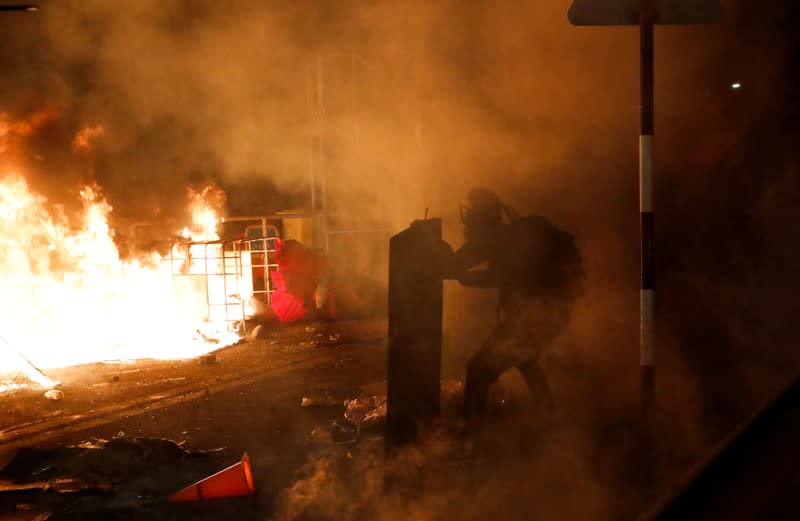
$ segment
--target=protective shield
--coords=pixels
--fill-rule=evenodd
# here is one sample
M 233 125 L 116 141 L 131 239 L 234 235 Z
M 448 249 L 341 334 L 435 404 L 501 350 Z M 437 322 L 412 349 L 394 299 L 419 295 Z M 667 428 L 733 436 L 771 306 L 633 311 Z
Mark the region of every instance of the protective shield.
M 389 320 L 386 451 L 417 440 L 420 427 L 428 423 L 440 413 L 440 385 L 442 328 L 443 282 L 436 260 L 441 237 L 441 220 L 430 219 L 415 224 L 390 239 L 389 280 Z

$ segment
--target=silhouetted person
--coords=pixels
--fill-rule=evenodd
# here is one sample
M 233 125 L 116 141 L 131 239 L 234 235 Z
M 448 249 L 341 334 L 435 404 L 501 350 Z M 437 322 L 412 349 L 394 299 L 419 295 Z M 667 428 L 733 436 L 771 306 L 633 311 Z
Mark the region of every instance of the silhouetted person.
M 498 324 L 479 350 L 468 362 L 465 387 L 464 415 L 469 420 L 482 414 L 486 406 L 490 387 L 508 368 L 517 367 L 534 397 L 551 407 L 552 399 L 546 379 L 538 360 L 543 348 L 559 336 L 567 327 L 576 298 L 583 293 L 583 271 L 581 255 L 575 246 L 571 235 L 560 230 L 542 216 L 521 217 L 509 207 L 503 204 L 492 191 L 485 189 L 471 190 L 460 211 L 464 229 L 465 242 L 453 255 L 449 275 L 465 286 L 498 289 Z

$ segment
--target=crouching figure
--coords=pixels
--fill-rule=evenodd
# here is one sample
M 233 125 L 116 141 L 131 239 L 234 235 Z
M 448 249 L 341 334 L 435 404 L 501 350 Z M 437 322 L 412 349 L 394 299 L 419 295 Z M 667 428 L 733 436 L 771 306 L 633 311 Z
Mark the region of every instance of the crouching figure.
M 565 331 L 569 323 L 575 301 L 583 292 L 584 272 L 582 258 L 571 235 L 559 229 L 542 216 L 520 216 L 488 189 L 471 190 L 461 208 L 465 242 L 451 257 L 447 277 L 458 280 L 465 287 L 498 288 L 498 321 L 492 333 L 468 363 L 465 382 L 464 415 L 468 421 L 484 414 L 491 385 L 505 372 L 514 366 L 519 370 L 535 400 L 552 407 L 552 396 L 539 360 L 543 349 Z

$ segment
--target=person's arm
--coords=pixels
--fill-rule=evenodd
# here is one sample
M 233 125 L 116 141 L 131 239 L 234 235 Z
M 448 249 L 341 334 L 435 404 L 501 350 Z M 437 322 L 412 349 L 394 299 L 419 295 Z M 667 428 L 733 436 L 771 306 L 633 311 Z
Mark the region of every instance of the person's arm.
M 496 287 L 496 282 L 491 272 L 487 269 L 476 269 L 474 270 L 468 270 L 462 273 L 457 279 L 462 286 L 477 288 L 491 288 Z
M 457 280 L 463 285 L 468 287 L 483 288 L 495 287 L 496 285 L 493 275 L 488 268 L 474 269 L 487 262 L 486 247 L 477 244 L 473 241 L 468 241 L 454 253 L 451 268 L 451 278 Z

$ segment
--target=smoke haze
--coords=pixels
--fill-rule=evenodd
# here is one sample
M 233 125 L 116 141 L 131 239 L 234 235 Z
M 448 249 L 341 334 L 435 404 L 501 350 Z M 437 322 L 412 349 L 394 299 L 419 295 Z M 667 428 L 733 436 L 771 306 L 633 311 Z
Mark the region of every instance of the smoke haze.
M 0 111 L 15 121 L 46 113 L 29 134 L 3 133 L 17 146 L 14 153 L 4 149 L 1 165 L 18 168 L 52 201 L 69 203 L 83 182 L 96 181 L 119 215 L 136 221 L 185 212 L 185 187 L 213 180 L 225 189 L 230 213 L 263 214 L 294 207 L 309 208 L 309 182 L 325 178 L 326 204 L 340 222 L 384 227 L 395 233 L 426 212 L 443 217 L 445 238 L 456 246 L 461 240 L 457 203 L 469 188 L 487 185 L 521 213 L 541 213 L 575 235 L 587 261 L 589 292 L 579 305 L 572 330 L 549 360 L 555 389 L 571 404 L 602 388 L 605 402 L 590 415 L 606 426 L 636 407 L 638 375 L 639 234 L 637 156 L 639 82 L 638 30 L 629 27 L 589 28 L 571 26 L 566 17 L 569 1 L 516 0 L 478 1 L 163 1 L 42 1 L 39 13 L 2 15 Z M 796 362 L 789 325 L 799 270 L 791 225 L 798 217 L 795 80 L 789 72 L 797 51 L 788 42 L 797 8 L 728 1 L 721 24 L 656 28 L 655 120 L 659 401 L 667 412 L 666 434 L 690 456 L 704 449 L 790 376 Z M 494 310 L 490 296 L 448 286 L 448 310 L 458 303 L 461 314 L 447 323 L 446 368 L 456 375 L 490 328 Z M 90 151 L 75 151 L 69 145 L 81 128 L 103 125 Z

